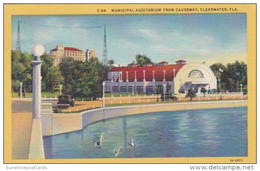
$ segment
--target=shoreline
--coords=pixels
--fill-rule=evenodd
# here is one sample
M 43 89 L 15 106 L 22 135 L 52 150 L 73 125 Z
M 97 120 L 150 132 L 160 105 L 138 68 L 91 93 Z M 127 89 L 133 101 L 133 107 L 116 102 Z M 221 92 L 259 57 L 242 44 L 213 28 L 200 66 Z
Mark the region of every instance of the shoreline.
M 218 101 L 196 102 L 169 103 L 136 105 L 107 107 L 94 109 L 78 113 L 67 113 L 49 114 L 45 114 L 41 115 L 41 121 L 43 136 L 48 136 L 55 135 L 81 130 L 88 125 L 96 122 L 117 117 L 142 114 L 147 114 L 155 112 L 176 111 L 188 110 L 205 109 L 219 108 L 238 107 L 247 106 L 247 100 L 230 100 L 228 101 Z

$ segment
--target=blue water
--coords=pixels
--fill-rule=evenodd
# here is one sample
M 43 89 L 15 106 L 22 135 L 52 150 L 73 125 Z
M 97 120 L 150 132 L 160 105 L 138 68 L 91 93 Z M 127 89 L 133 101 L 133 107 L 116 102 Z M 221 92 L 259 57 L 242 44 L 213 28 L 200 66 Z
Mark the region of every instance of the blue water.
M 118 156 L 124 158 L 147 157 L 213 157 L 236 156 L 247 156 L 247 107 L 238 107 L 234 108 L 212 109 L 197 110 L 164 112 L 136 115 L 116 118 L 94 123 L 84 128 L 83 130 L 59 135 L 44 137 L 45 157 L 48 158 L 114 158 L 113 150 L 120 148 L 120 152 Z M 101 147 L 94 146 L 96 140 L 98 141 L 102 131 L 104 135 Z M 136 146 L 132 148 L 129 144 L 133 136 Z

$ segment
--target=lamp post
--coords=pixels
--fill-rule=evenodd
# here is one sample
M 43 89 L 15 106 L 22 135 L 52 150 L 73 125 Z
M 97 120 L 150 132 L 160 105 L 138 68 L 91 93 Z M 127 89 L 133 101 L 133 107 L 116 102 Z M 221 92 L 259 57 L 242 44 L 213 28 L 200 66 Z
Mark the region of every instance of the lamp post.
M 103 109 L 105 106 L 105 81 L 102 82 L 103 90 L 103 100 L 102 98 L 103 102 Z
M 40 60 L 40 56 L 44 54 L 45 48 L 41 45 L 37 44 L 32 47 L 31 52 L 36 58 L 32 61 L 33 71 L 33 88 L 32 86 L 33 92 L 33 119 L 38 119 L 40 118 L 41 106 L 41 67 L 42 61 Z
M 135 75 L 135 80 L 134 78 L 135 86 L 135 92 L 137 95 L 137 88 L 136 85 L 137 87 L 136 82 L 137 82 L 136 75 L 136 71 L 134 71 Z
M 143 70 L 143 81 L 145 82 L 146 81 L 145 76 L 145 70 Z
M 220 84 L 221 79 L 218 79 L 219 83 L 219 93 L 221 88 L 221 82 Z
M 152 71 L 153 75 L 153 82 L 155 82 L 155 71 L 154 70 Z
M 164 83 L 163 87 L 164 85 L 164 101 L 165 103 L 165 99 L 166 89 L 166 84 Z
M 40 60 L 40 56 L 44 53 L 45 49 L 42 45 L 36 44 L 31 48 L 31 52 L 35 57 L 36 58 L 32 61 L 33 71 L 33 75 L 32 88 L 33 92 L 32 103 L 32 125 L 31 132 L 28 158 L 31 159 L 44 159 L 43 141 L 42 136 L 41 119 L 40 121 L 41 109 L 41 67 L 42 61 Z
M 60 90 L 59 94 L 61 95 L 62 87 L 61 83 L 59 86 L 59 92 Z
M 241 95 L 240 99 L 242 100 L 243 93 L 242 88 L 243 84 L 240 84 Z
M 221 73 L 223 73 L 223 69 L 221 68 L 219 68 L 220 76 L 218 80 L 219 82 L 219 92 L 221 88 L 221 82 L 220 84 L 221 78 L 220 80 L 221 76 Z
M 20 83 L 20 101 L 22 98 L 22 87 L 23 83 L 21 81 Z
M 173 84 L 172 88 L 173 86 L 172 93 L 176 93 L 174 91 L 175 85 L 174 87 L 175 81 L 175 71 L 177 70 L 173 69 Z
M 163 70 L 163 74 L 164 78 L 163 81 L 165 82 L 166 81 L 165 76 L 165 72 L 167 71 Z

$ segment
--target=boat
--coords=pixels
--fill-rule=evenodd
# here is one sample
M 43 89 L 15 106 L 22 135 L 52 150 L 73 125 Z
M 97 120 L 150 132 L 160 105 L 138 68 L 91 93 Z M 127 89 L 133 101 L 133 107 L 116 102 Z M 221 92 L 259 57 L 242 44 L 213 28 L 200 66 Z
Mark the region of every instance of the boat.
M 132 136 L 131 142 L 129 144 L 130 146 L 135 147 L 136 145 L 134 142 L 134 140 Z
M 120 147 L 116 150 L 114 150 L 114 157 L 117 157 L 118 156 L 120 151 Z
M 105 133 L 102 132 L 100 136 L 100 137 L 99 141 L 97 141 L 95 142 L 95 146 L 101 146 L 102 145 L 103 135 Z

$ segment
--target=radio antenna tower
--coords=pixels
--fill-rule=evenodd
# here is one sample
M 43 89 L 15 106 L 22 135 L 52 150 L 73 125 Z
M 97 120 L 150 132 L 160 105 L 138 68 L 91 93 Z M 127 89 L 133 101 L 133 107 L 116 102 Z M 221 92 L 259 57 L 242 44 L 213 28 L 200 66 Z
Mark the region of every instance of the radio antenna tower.
M 108 61 L 107 54 L 107 49 L 106 34 L 106 25 L 104 25 L 104 43 L 103 52 L 103 56 L 102 61 L 103 65 L 107 66 Z
M 20 39 L 20 22 L 18 19 L 18 31 L 16 43 L 16 50 L 20 51 L 21 53 Z

